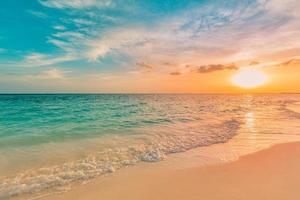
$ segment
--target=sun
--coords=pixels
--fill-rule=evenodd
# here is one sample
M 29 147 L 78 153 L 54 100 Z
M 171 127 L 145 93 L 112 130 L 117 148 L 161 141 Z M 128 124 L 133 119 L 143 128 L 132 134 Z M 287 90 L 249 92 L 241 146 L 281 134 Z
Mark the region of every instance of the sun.
M 241 70 L 232 77 L 232 79 L 231 79 L 234 84 L 240 87 L 247 88 L 254 88 L 263 85 L 267 80 L 267 76 L 262 72 L 256 69 L 252 68 L 253 69 L 248 68 L 247 69 L 243 69 Z

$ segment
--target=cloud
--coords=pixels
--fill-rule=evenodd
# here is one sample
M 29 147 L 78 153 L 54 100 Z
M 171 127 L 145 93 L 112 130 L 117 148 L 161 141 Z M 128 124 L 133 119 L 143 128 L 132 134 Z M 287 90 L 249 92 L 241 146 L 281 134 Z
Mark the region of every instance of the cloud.
M 44 19 L 48 17 L 49 16 L 45 13 L 38 11 L 30 10 L 28 10 L 26 11 L 32 15 L 36 16 L 36 17 Z
M 155 67 L 153 65 L 147 64 L 143 62 L 138 62 L 137 61 L 136 66 L 143 68 L 149 69 L 153 69 Z
M 285 66 L 292 65 L 300 65 L 300 58 L 296 57 L 297 58 L 293 58 L 289 60 L 283 62 L 279 65 Z
M 64 71 L 54 68 L 52 69 L 46 70 L 39 72 L 35 72 L 17 71 L 13 71 L 4 73 L 0 73 L 0 77 L 1 81 L 11 81 L 22 82 L 41 81 L 39 80 L 48 81 L 53 81 L 55 80 L 60 81 L 64 80 L 64 81 L 68 80 L 69 77 L 66 76 L 66 74 L 72 72 L 70 71 Z
M 54 56 L 49 56 L 45 54 L 37 53 L 32 53 L 30 54 L 25 56 L 23 62 L 18 64 L 19 66 L 30 67 L 35 67 L 51 65 L 59 63 L 64 62 L 70 61 L 75 59 L 76 58 L 72 55 Z
M 45 6 L 48 7 L 62 9 L 66 8 L 81 9 L 93 7 L 103 8 L 112 6 L 112 3 L 114 3 L 110 0 L 39 0 L 40 3 Z
M 31 76 L 31 78 L 40 79 L 63 79 L 66 77 L 64 76 L 66 72 L 56 69 L 50 69 L 52 70 L 45 71 L 40 73 L 33 76 Z
M 75 39 L 73 38 L 80 39 L 84 39 L 84 35 L 82 33 L 69 31 L 64 31 L 66 32 L 60 32 L 53 34 L 54 37 L 65 38 L 71 38 Z
M 273 13 L 269 16 L 268 12 L 265 8 L 265 3 L 253 2 L 246 5 L 240 5 L 229 7 L 222 5 L 210 5 L 206 7 L 198 7 L 182 13 L 176 17 L 171 17 L 161 20 L 150 29 L 145 26 L 131 26 L 112 28 L 102 33 L 99 39 L 91 40 L 88 46 L 89 51 L 86 56 L 93 60 L 101 59 L 114 52 L 126 54 L 134 58 L 143 59 L 151 55 L 150 62 L 155 64 L 173 61 L 177 63 L 196 61 L 202 59 L 206 62 L 211 62 L 217 59 L 216 62 L 234 62 L 237 60 L 254 59 L 260 55 L 276 50 L 280 50 L 289 47 L 298 45 L 299 44 L 289 42 L 282 45 L 277 42 L 292 36 L 300 38 L 297 35 L 299 31 L 296 26 L 292 26 L 293 21 L 285 18 L 283 13 Z M 287 24 L 292 25 L 287 28 Z M 272 15 L 281 15 L 277 17 Z
M 212 65 L 208 65 L 196 66 L 197 69 L 195 71 L 199 73 L 209 73 L 217 71 L 228 70 L 235 70 L 240 69 L 234 64 L 225 65 L 219 64 L 210 64 Z
M 293 56 L 295 57 L 290 57 L 288 58 L 275 61 L 267 62 L 258 62 L 254 61 L 249 63 L 248 65 L 240 66 L 240 68 L 247 67 L 263 68 L 268 67 L 279 67 L 288 66 L 292 66 L 297 65 L 295 66 L 300 66 L 300 56 Z
M 57 25 L 52 27 L 56 30 L 66 30 L 66 27 L 62 25 Z
M 298 0 L 285 0 L 284 4 L 281 0 L 261 0 L 264 4 L 266 10 L 267 10 L 273 14 L 277 14 L 282 15 L 282 14 L 286 15 L 299 17 L 300 15 L 299 11 L 300 3 Z
M 298 47 L 300 46 L 300 16 L 296 13 L 300 8 L 299 1 L 289 0 L 289 5 L 278 0 L 260 0 L 256 1 L 228 1 L 228 3 L 216 3 L 210 2 L 179 12 L 174 15 L 164 15 L 150 25 L 138 19 L 134 21 L 123 19 L 125 23 L 119 23 L 115 26 L 103 27 L 101 19 L 103 13 L 90 9 L 87 19 L 83 14 L 67 20 L 78 28 L 74 31 L 58 32 L 48 37 L 48 42 L 59 47 L 69 53 L 78 55 L 72 59 L 86 59 L 92 62 L 96 62 L 109 56 L 113 57 L 123 55 L 135 61 L 140 60 L 151 63 L 151 66 L 173 68 L 173 65 L 162 65 L 162 63 L 177 63 L 176 67 L 188 67 L 187 62 L 193 67 L 198 66 L 200 73 L 206 73 L 223 69 L 222 65 L 208 66 L 199 66 L 199 62 L 204 63 L 237 63 L 244 61 L 248 63 L 270 53 Z M 116 5 L 116 1 L 94 0 L 76 0 L 72 1 L 62 0 L 39 0 L 45 6 L 61 9 L 66 8 L 70 9 L 97 8 L 109 8 Z M 143 15 L 144 10 L 132 10 L 137 15 Z
M 79 27 L 82 26 L 87 26 L 96 25 L 96 23 L 92 21 L 84 19 L 78 18 L 79 19 L 74 19 L 73 21 L 75 25 Z
M 99 74 L 88 74 L 87 77 L 88 79 L 103 80 L 110 80 L 115 79 L 120 77 L 119 75 L 111 74 L 101 73 L 97 73 Z
M 252 61 L 248 64 L 251 66 L 260 64 L 260 62 L 256 61 Z
M 87 40 L 87 35 L 81 32 L 77 31 L 59 31 L 55 33 L 54 33 L 50 36 L 48 36 L 48 38 L 47 42 L 52 44 L 60 48 L 66 52 L 64 53 L 71 54 L 76 54 L 79 56 L 78 57 L 87 59 L 86 58 L 84 53 L 82 53 L 82 50 L 84 50 L 85 44 Z
M 162 64 L 166 66 L 177 66 L 177 64 L 169 62 L 163 62 Z
M 181 72 L 171 72 L 170 75 L 175 75 L 173 76 L 181 75 Z
M 56 46 L 62 49 L 67 52 L 69 52 L 73 51 L 72 45 L 71 47 L 70 44 L 71 43 L 58 39 L 49 38 L 47 42 Z
M 130 54 L 134 57 L 133 52 L 131 54 L 130 50 L 134 51 L 138 50 L 138 48 L 143 46 L 147 43 L 150 44 L 151 38 L 156 37 L 151 33 L 147 34 L 147 29 L 136 27 L 132 28 L 121 28 L 107 31 L 102 34 L 100 38 L 94 40 L 90 40 L 87 45 L 89 50 L 86 55 L 89 59 L 95 61 L 99 59 L 103 58 L 107 55 L 114 52 L 120 52 Z

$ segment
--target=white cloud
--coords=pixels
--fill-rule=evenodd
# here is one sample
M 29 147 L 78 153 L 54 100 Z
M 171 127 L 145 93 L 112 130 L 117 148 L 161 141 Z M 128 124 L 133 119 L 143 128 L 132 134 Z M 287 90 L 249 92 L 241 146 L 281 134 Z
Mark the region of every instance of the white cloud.
M 50 38 L 49 38 L 47 42 L 52 44 L 62 49 L 67 52 L 69 52 L 73 51 L 73 48 L 71 47 L 69 42 L 66 42 L 61 40 Z
M 74 31 L 66 31 L 62 32 L 59 32 L 55 33 L 48 37 L 48 41 L 47 42 L 52 44 L 60 48 L 66 52 L 64 53 L 71 54 L 81 54 L 79 53 L 78 53 L 84 46 L 88 36 L 86 34 Z
M 274 14 L 282 14 L 291 16 L 295 16 L 300 17 L 300 13 L 299 11 L 300 5 L 300 1 L 296 0 L 285 0 L 284 2 L 281 0 L 262 0 L 260 1 L 264 4 L 266 9 Z
M 65 30 L 67 28 L 65 26 L 61 25 L 57 25 L 53 27 L 54 29 L 59 30 Z
M 144 31 L 146 30 L 140 29 L 116 29 L 118 30 L 111 31 L 103 35 L 104 36 L 97 40 L 91 40 L 88 44 L 89 47 L 90 45 L 91 50 L 86 53 L 87 57 L 92 60 L 96 60 L 100 58 L 104 57 L 109 53 L 116 50 L 121 50 L 121 51 L 126 49 L 126 47 L 133 47 L 140 44 L 140 43 L 147 42 L 147 32 Z M 154 36 L 151 36 L 149 33 L 149 38 Z
M 38 11 L 31 10 L 27 10 L 27 12 L 37 17 L 42 18 L 44 19 L 48 17 L 49 16 L 45 13 Z
M 89 79 L 98 80 L 109 80 L 118 78 L 121 76 L 114 74 L 99 73 L 97 74 L 89 74 L 85 76 Z
M 50 69 L 50 70 L 42 72 L 33 76 L 29 76 L 32 78 L 37 79 L 63 79 L 66 77 L 64 76 L 66 72 L 56 69 Z
M 53 69 L 46 70 L 38 73 L 24 73 L 26 72 L 20 73 L 1 74 L 0 73 L 1 80 L 4 81 L 18 81 L 23 82 L 32 81 L 43 80 L 47 81 L 58 80 L 62 81 L 63 79 L 64 81 L 68 80 L 68 77 L 65 75 L 71 71 L 63 71 L 55 68 Z
M 69 38 L 84 39 L 85 36 L 81 33 L 77 32 L 65 31 L 66 32 L 61 32 L 53 34 L 53 36 L 63 38 L 67 38 L 65 39 Z
M 73 21 L 75 25 L 79 27 L 82 26 L 89 26 L 97 24 L 96 23 L 92 21 L 84 19 L 78 18 L 79 19 L 74 19 Z
M 19 63 L 20 66 L 30 67 L 34 67 L 52 65 L 58 63 L 74 60 L 76 58 L 72 55 L 68 55 L 58 56 L 51 56 L 51 57 L 44 54 L 38 53 L 31 53 L 25 57 L 22 63 Z
M 112 1 L 110 0 L 39 0 L 40 3 L 45 6 L 49 7 L 62 9 L 65 8 L 70 8 L 79 9 L 93 7 L 100 7 L 98 8 L 108 7 L 112 6 Z
M 278 0 L 270 0 L 251 4 L 242 9 L 240 7 L 234 8 L 223 8 L 216 5 L 208 7 L 195 8 L 194 10 L 190 10 L 175 17 L 170 17 L 166 19 L 161 19 L 159 24 L 150 27 L 142 26 L 128 27 L 112 29 L 105 32 L 96 40 L 92 40 L 87 44 L 90 50 L 85 54 L 89 59 L 94 60 L 101 59 L 111 53 L 124 53 L 136 59 L 154 64 L 171 61 L 184 64 L 193 62 L 188 64 L 199 64 L 224 63 L 234 62 L 238 60 L 243 60 L 254 59 L 265 54 L 300 47 L 300 15 L 292 14 L 287 11 L 300 11 L 300 1 L 293 0 L 289 0 L 290 5 Z
M 204 7 L 203 6 L 185 11 L 176 15 L 160 19 L 158 23 L 147 26 L 147 24 L 131 25 L 126 24 L 99 30 L 95 19 L 104 14 L 90 11 L 89 15 L 94 21 L 81 18 L 69 19 L 67 23 L 73 23 L 79 30 L 62 32 L 66 28 L 60 25 L 53 28 L 60 31 L 48 37 L 48 42 L 64 50 L 67 55 L 56 57 L 36 54 L 28 55 L 25 62 L 36 66 L 47 65 L 82 58 L 94 61 L 100 60 L 110 54 L 126 54 L 135 60 L 159 66 L 166 62 L 179 63 L 175 67 L 182 68 L 188 64 L 199 65 L 235 62 L 241 60 L 250 60 L 269 53 L 300 47 L 300 15 L 298 15 L 300 4 L 298 0 L 290 0 L 286 3 L 279 0 L 259 0 L 242 6 L 232 6 L 228 7 L 212 3 Z M 113 1 L 95 0 L 39 0 L 43 5 L 56 8 L 71 8 L 76 9 L 92 7 L 104 7 L 113 6 Z

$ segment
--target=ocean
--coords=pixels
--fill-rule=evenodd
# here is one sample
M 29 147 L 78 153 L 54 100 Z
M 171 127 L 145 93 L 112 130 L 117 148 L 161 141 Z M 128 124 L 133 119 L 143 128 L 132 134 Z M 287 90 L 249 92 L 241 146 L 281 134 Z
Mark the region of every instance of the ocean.
M 206 94 L 1 94 L 0 99 L 0 199 L 18 195 L 39 193 L 51 189 L 62 188 L 72 183 L 83 182 L 116 170 L 143 162 L 158 162 L 163 160 L 170 154 L 182 152 L 219 143 L 226 143 L 234 139 L 238 141 L 240 149 L 257 149 L 261 146 L 290 141 L 300 141 L 300 94 L 266 94 L 244 95 Z

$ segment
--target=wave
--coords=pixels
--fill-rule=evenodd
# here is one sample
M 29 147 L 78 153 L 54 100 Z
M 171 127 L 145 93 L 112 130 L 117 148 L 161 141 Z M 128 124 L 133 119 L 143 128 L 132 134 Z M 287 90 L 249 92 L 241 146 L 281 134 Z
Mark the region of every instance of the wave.
M 242 122 L 235 119 L 229 119 L 220 124 L 206 125 L 195 125 L 184 131 L 170 132 L 166 134 L 158 133 L 149 134 L 137 143 L 124 147 L 113 146 L 94 153 L 82 159 L 72 162 L 65 163 L 58 165 L 26 171 L 15 176 L 5 178 L 0 184 L 0 199 L 25 194 L 39 193 L 49 189 L 61 187 L 74 182 L 82 182 L 107 173 L 111 173 L 119 169 L 142 162 L 157 162 L 166 158 L 168 154 L 183 152 L 195 148 L 220 143 L 224 143 L 234 136 L 239 128 Z
M 281 106 L 281 110 L 285 111 L 289 116 L 289 117 L 294 118 L 300 119 L 300 101 L 292 100 L 294 101 L 289 100 L 291 101 L 285 101 Z

